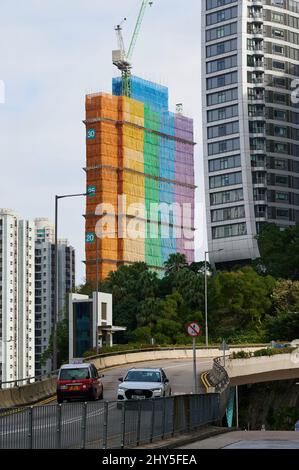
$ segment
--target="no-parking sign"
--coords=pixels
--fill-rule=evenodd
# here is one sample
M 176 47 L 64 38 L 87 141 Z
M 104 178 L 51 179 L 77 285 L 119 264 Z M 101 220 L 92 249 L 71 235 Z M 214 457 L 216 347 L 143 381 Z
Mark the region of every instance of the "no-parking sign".
M 188 335 L 192 337 L 196 337 L 199 336 L 200 332 L 201 332 L 201 328 L 199 324 L 195 322 L 191 322 L 193 323 L 188 324 L 187 329 Z

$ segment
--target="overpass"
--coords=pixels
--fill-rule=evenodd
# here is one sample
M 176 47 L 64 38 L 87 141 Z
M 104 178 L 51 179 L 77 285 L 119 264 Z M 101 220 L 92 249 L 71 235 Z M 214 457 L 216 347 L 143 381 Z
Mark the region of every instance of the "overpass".
M 281 352 L 275 355 L 234 359 L 232 355 L 225 358 L 215 358 L 212 370 L 207 372 L 203 378 L 207 392 L 221 391 L 225 382 L 224 371 L 218 367 L 219 363 L 225 369 L 230 386 L 242 385 L 265 382 L 293 379 L 299 378 L 299 348 L 294 349 L 291 353 L 285 353 Z

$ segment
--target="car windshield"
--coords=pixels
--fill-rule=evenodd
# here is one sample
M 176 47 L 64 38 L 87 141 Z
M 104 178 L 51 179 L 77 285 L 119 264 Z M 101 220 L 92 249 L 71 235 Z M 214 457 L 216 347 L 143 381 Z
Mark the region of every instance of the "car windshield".
M 62 380 L 74 380 L 89 379 L 90 377 L 89 369 L 87 368 L 71 368 L 69 369 L 61 369 L 59 379 Z
M 154 371 L 129 371 L 125 379 L 125 381 L 138 382 L 161 382 L 161 376 L 160 372 Z

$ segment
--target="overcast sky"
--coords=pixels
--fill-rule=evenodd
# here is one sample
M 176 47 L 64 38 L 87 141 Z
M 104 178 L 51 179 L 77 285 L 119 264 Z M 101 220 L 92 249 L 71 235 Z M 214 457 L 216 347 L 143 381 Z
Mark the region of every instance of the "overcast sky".
M 123 30 L 127 45 L 130 39 L 142 0 L 1 0 L 0 29 L 0 79 L 6 83 L 6 103 L 0 105 L 0 158 L 1 164 L 0 207 L 14 209 L 24 218 L 47 217 L 54 220 L 54 195 L 85 191 L 85 174 L 82 169 L 85 165 L 84 97 L 86 93 L 111 90 L 111 78 L 119 73 L 112 65 L 111 50 L 117 48 L 114 26 L 124 17 L 128 18 Z M 197 200 L 203 203 L 203 170 L 200 127 L 201 123 L 200 72 L 201 61 L 200 0 L 155 0 L 153 6 L 147 11 L 133 59 L 134 73 L 146 79 L 153 80 L 169 87 L 170 107 L 174 112 L 176 103 L 183 103 L 185 114 L 195 119 L 195 139 L 198 144 L 195 149 Z M 59 237 L 68 238 L 77 251 L 77 284 L 84 280 L 84 218 L 84 200 L 74 199 L 60 202 L 60 220 Z M 203 212 L 199 208 L 196 223 L 198 229 L 196 241 L 197 259 L 202 259 L 205 242 Z

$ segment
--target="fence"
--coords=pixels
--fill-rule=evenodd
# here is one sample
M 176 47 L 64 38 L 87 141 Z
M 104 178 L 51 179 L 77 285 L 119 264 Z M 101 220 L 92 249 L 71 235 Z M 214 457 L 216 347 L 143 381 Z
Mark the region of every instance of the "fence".
M 52 405 L 26 408 L 15 410 L 8 410 L 0 414 L 0 449 L 44 449 L 91 448 L 112 449 L 133 447 L 160 439 L 168 438 L 180 433 L 191 431 L 208 424 L 216 424 L 222 418 L 220 408 L 220 394 L 208 394 L 206 395 L 185 395 L 147 400 L 116 402 L 67 403 L 59 405 Z
M 216 392 L 221 393 L 225 391 L 228 388 L 230 380 L 227 372 L 225 368 L 225 362 L 223 362 L 223 365 L 221 364 L 223 360 L 222 357 L 218 357 L 213 360 L 213 367 L 211 371 L 209 373 L 209 380 L 210 384 L 214 387 Z

